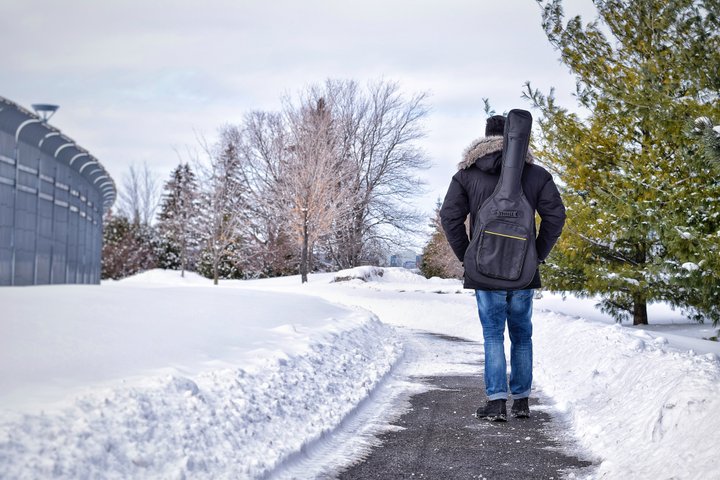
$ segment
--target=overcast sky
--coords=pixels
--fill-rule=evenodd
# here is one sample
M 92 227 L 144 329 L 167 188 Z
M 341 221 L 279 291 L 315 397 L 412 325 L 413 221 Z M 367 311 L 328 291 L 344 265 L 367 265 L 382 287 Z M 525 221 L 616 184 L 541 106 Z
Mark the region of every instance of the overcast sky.
M 418 200 L 418 207 L 430 212 L 436 199 L 443 196 L 464 147 L 484 131 L 483 97 L 487 97 L 498 112 L 531 107 L 521 96 L 525 80 L 546 92 L 554 85 L 560 103 L 573 108 L 574 81 L 547 40 L 541 27 L 541 11 L 535 0 L 398 0 L 255 0 L 163 1 L 143 0 L 65 1 L 3 0 L 0 4 L 0 36 L 3 45 L 0 60 L 0 95 L 30 109 L 31 103 L 53 103 L 61 106 L 50 122 L 97 157 L 119 185 L 130 164 L 146 162 L 164 181 L 178 161 L 176 150 L 194 144 L 195 130 L 211 138 L 222 124 L 238 122 L 244 113 L 252 109 L 278 110 L 282 94 L 293 94 L 307 85 L 330 78 L 355 79 L 361 83 L 382 78 L 398 81 L 405 92 L 429 91 L 432 111 L 426 121 L 427 135 L 423 145 L 435 167 L 424 173 L 429 191 Z M 592 18 L 595 9 L 589 0 L 566 0 L 568 14 L 581 14 L 586 22 Z

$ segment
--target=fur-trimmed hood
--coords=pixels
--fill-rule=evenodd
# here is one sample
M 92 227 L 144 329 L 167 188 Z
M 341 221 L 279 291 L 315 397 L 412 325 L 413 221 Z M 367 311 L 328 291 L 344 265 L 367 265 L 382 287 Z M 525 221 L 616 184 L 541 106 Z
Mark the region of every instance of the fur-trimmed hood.
M 489 137 L 482 137 L 475 140 L 464 150 L 463 159 L 458 165 L 458 170 L 466 169 L 476 164 L 481 157 L 484 161 L 477 165 L 479 168 L 489 171 L 497 170 L 500 166 L 501 157 L 503 145 L 503 136 L 491 136 Z M 534 158 L 529 150 L 526 157 L 526 163 L 530 164 L 534 163 Z

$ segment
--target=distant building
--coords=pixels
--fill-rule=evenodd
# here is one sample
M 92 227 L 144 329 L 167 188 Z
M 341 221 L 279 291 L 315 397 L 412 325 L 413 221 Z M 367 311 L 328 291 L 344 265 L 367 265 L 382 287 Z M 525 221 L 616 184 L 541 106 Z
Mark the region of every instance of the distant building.
M 420 264 L 418 260 L 421 256 L 412 251 L 406 250 L 407 251 L 398 252 L 390 256 L 389 267 L 402 267 L 410 269 L 418 268 Z
M 27 285 L 73 283 L 100 283 L 103 214 L 113 203 L 116 197 L 115 184 L 98 160 L 58 130 L 47 124 L 47 116 L 43 118 L 0 96 L 0 285 Z
M 413 269 L 418 267 L 417 263 L 414 261 L 405 261 L 402 266 L 407 269 Z

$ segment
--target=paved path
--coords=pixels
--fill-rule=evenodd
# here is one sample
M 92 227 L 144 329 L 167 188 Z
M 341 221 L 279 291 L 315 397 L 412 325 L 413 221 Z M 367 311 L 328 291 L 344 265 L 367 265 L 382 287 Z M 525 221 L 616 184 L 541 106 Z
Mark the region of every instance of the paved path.
M 557 433 L 560 428 L 548 414 L 538 408 L 538 399 L 531 398 L 531 419 L 508 418 L 508 423 L 482 421 L 473 416 L 477 407 L 485 402 L 481 376 L 433 376 L 421 380 L 438 388 L 414 396 L 409 400 L 413 408 L 393 423 L 402 428 L 379 435 L 381 445 L 373 449 L 367 457 L 336 476 L 340 480 L 363 479 L 436 479 L 440 480 L 463 479 L 557 479 L 571 477 L 582 469 L 592 469 L 591 463 L 567 453 L 573 447 L 559 441 Z

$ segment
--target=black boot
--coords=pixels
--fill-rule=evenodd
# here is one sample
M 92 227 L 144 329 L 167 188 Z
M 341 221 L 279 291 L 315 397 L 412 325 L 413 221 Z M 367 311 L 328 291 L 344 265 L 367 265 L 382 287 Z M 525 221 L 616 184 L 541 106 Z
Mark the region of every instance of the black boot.
M 486 406 L 478 408 L 476 414 L 477 417 L 486 419 L 490 421 L 507 421 L 506 400 L 502 399 L 492 400 L 487 402 Z
M 528 398 L 515 399 L 511 408 L 511 416 L 518 418 L 529 418 L 530 416 Z

